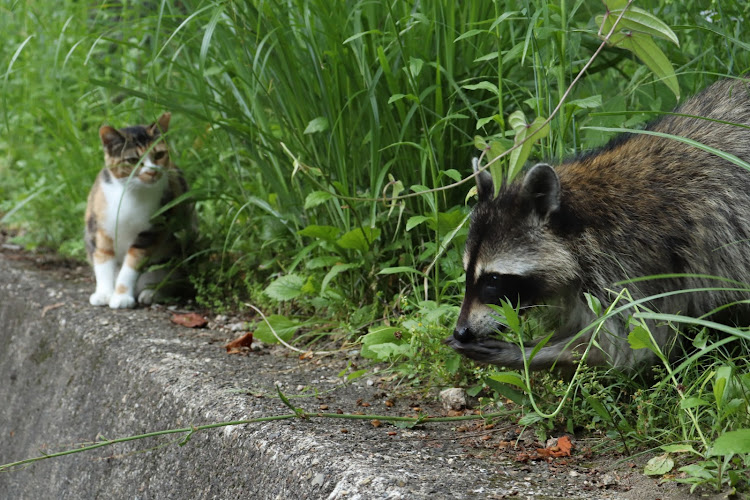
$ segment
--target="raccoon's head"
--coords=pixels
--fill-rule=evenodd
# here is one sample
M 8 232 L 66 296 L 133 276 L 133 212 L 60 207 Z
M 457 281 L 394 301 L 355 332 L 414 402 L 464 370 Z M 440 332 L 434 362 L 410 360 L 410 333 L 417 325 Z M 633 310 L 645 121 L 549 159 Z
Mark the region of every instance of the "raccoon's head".
M 579 273 L 577 261 L 566 244 L 564 236 L 570 228 L 565 226 L 568 222 L 562 202 L 562 191 L 558 174 L 547 164 L 538 164 L 529 170 L 523 179 L 503 187 L 495 198 L 492 179 L 488 172 L 482 172 L 477 176 L 478 202 L 472 213 L 471 223 L 464 253 L 464 266 L 466 274 L 466 292 L 455 330 L 448 343 L 454 346 L 484 339 L 494 333 L 499 328 L 490 305 L 506 300 L 525 309 L 542 304 L 555 302 L 575 285 Z M 475 159 L 474 166 L 476 172 L 478 163 Z
M 162 177 L 163 169 L 170 165 L 168 148 L 161 135 L 167 132 L 171 115 L 165 112 L 157 121 L 147 126 L 132 126 L 123 128 L 119 130 L 107 125 L 102 126 L 99 132 L 104 152 L 106 166 L 117 179 L 126 179 L 131 177 L 147 185 L 155 183 Z

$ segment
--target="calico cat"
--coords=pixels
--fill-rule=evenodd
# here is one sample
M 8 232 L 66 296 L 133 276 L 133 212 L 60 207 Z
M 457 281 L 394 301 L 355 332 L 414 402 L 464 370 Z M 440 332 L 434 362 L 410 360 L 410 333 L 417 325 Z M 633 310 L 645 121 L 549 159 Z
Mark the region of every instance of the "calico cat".
M 179 255 L 188 233 L 193 231 L 194 224 L 192 203 L 182 202 L 160 213 L 162 207 L 187 192 L 188 187 L 182 173 L 170 160 L 168 148 L 163 136 L 167 132 L 171 115 L 165 112 L 156 122 L 147 126 L 131 126 L 119 130 L 107 125 L 101 127 L 99 133 L 104 151 L 105 167 L 99 173 L 89 194 L 85 217 L 85 240 L 88 257 L 93 267 L 97 286 L 89 300 L 92 305 L 115 308 L 133 308 L 137 303 L 148 305 L 155 300 L 156 288 L 170 272 L 166 265 L 155 271 L 145 271 L 147 265 L 159 264 Z

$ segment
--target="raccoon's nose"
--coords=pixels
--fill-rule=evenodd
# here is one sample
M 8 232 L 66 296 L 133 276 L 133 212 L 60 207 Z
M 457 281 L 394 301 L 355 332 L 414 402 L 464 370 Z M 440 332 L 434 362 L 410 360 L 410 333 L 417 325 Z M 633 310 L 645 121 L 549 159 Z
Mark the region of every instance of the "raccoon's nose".
M 454 338 L 460 342 L 468 342 L 472 341 L 474 336 L 472 331 L 467 327 L 463 325 L 457 325 L 453 333 Z

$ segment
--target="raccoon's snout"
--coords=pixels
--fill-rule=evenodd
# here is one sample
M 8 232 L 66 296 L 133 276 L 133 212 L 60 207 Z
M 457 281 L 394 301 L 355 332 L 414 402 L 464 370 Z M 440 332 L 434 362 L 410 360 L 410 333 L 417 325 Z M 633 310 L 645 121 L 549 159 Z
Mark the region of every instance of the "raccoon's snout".
M 453 337 L 460 342 L 464 343 L 472 341 L 474 338 L 474 334 L 471 329 L 463 325 L 457 325 L 453 333 Z

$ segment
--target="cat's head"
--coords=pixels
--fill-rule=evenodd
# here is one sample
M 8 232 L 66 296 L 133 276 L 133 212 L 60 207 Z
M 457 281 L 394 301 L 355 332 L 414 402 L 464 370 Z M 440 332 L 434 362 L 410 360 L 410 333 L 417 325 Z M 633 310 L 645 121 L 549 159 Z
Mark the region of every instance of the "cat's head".
M 167 132 L 171 116 L 170 112 L 164 112 L 157 121 L 147 126 L 138 125 L 123 128 L 119 130 L 107 125 L 102 126 L 99 131 L 104 151 L 105 165 L 116 178 L 126 178 L 130 177 L 138 180 L 145 184 L 153 184 L 162 177 L 164 171 L 170 164 L 168 147 L 162 136 Z

